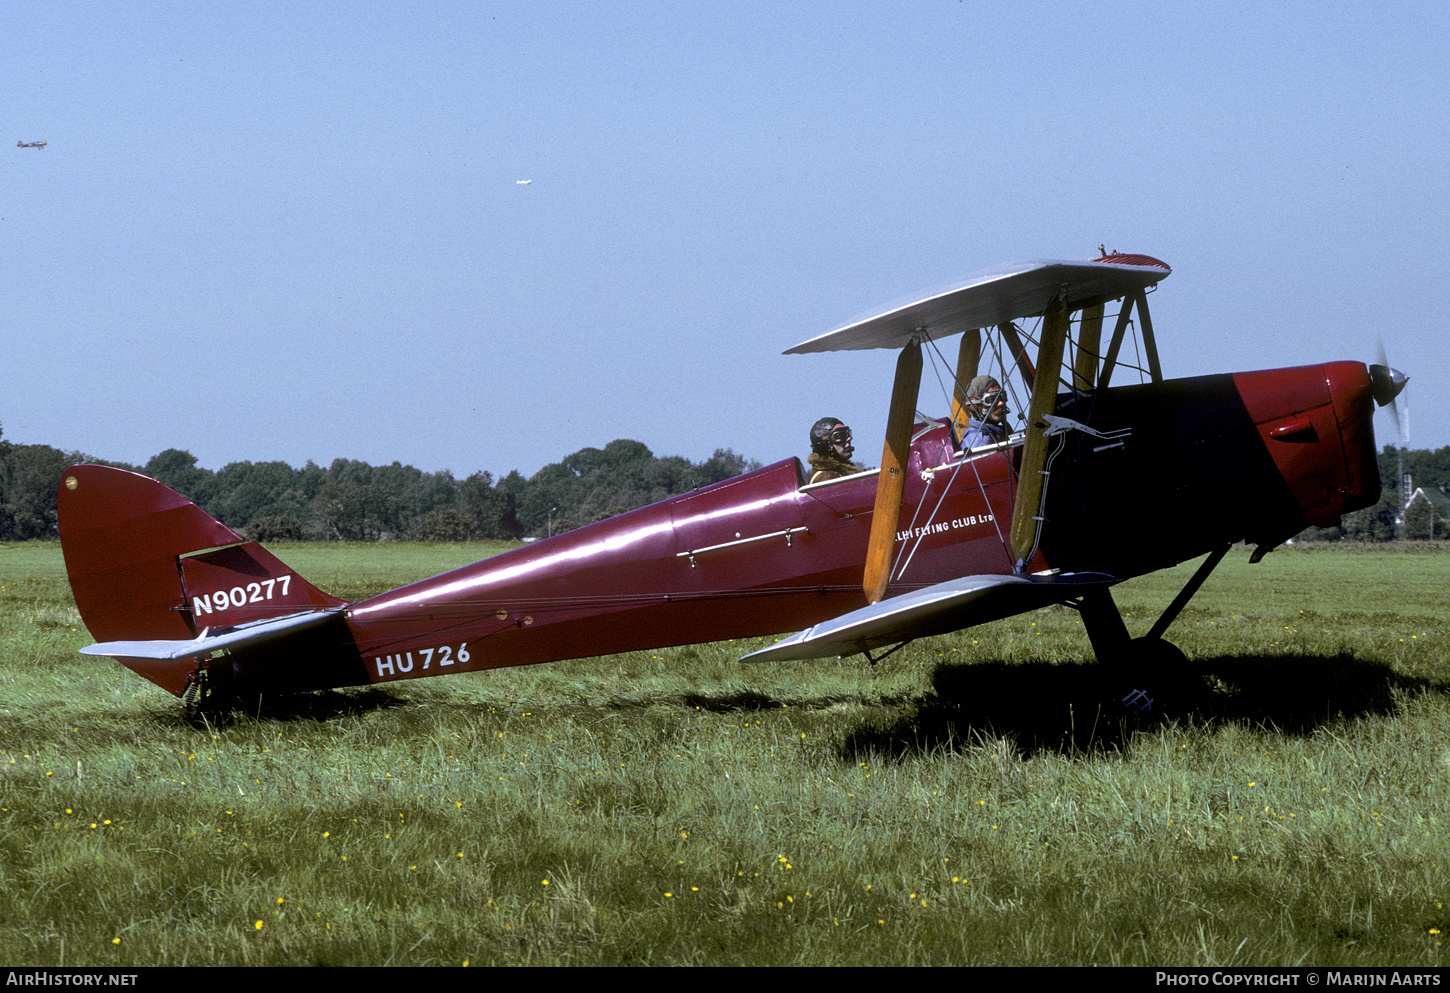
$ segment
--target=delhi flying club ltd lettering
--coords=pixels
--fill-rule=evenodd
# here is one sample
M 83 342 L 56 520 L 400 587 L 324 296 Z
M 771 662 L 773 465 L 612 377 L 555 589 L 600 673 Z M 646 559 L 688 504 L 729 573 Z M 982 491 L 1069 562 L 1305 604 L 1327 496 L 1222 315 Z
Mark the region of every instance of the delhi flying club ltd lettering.
M 994 521 L 994 515 L 990 514 L 964 516 L 947 521 L 937 522 L 897 532 L 895 539 L 899 542 L 956 529 L 966 528 Z

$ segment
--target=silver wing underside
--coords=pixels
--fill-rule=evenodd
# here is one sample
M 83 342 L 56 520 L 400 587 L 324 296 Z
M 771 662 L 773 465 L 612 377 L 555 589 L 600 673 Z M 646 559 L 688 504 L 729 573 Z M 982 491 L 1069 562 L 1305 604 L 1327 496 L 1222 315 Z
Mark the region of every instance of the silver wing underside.
M 767 648 L 744 656 L 741 661 L 757 662 L 808 659 L 850 655 L 927 636 L 942 634 L 1076 598 L 1092 589 L 1111 586 L 1120 580 L 1102 573 L 1075 573 L 1046 576 L 982 575 L 962 577 L 882 601 L 826 621 Z

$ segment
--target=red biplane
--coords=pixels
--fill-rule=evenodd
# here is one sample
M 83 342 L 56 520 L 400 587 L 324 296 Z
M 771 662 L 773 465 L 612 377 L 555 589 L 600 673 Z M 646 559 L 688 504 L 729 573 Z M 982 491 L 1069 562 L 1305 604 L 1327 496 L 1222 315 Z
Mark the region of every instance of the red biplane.
M 366 684 L 732 638 L 799 632 L 745 658 L 763 661 L 870 653 L 1052 604 L 1076 607 L 1100 662 L 1168 665 L 1183 657 L 1161 635 L 1234 542 L 1252 543 L 1255 560 L 1308 525 L 1331 526 L 1348 512 L 1375 504 L 1381 491 L 1370 416 L 1403 388 L 1405 378 L 1387 367 L 1350 362 L 1164 380 L 1146 300 L 1170 267 L 1147 256 L 1117 254 L 1087 261 L 1032 260 L 986 269 L 945 290 L 838 329 L 788 351 L 899 348 L 881 467 L 813 484 L 795 457 L 358 602 L 344 602 L 313 586 L 269 553 L 155 480 L 112 468 L 82 463 L 67 470 L 59 487 L 60 530 L 69 577 L 81 615 L 96 641 L 85 653 L 109 656 L 192 704 L 211 698 Z M 964 384 L 994 362 L 1004 384 L 1018 373 L 1026 400 L 1025 430 L 964 451 Z M 1131 639 L 1110 592 L 1116 582 L 1206 555 L 1195 575 L 1145 635 Z M 952 412 L 936 419 L 915 416 L 923 352 L 948 364 Z M 938 344 L 960 334 L 956 363 L 946 363 Z M 1139 382 L 1116 386 L 1132 352 Z

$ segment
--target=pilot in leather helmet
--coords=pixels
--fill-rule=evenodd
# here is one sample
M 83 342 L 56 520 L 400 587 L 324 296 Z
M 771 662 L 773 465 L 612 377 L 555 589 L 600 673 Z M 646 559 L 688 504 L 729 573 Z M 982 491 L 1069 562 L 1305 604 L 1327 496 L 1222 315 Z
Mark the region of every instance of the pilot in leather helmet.
M 809 483 L 815 483 L 859 472 L 863 468 L 850 460 L 853 452 L 851 429 L 837 418 L 823 417 L 814 424 L 810 432 L 810 443 L 811 453 L 808 458 L 812 471 Z

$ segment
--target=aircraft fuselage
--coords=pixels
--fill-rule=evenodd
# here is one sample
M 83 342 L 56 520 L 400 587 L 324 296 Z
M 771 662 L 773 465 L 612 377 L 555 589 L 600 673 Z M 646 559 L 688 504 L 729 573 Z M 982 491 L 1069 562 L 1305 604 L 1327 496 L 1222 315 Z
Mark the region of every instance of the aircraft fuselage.
M 875 471 L 808 486 L 798 459 L 788 459 L 753 472 L 608 519 L 352 605 L 337 621 L 349 644 L 324 680 L 332 685 L 383 681 L 798 630 L 866 604 L 860 579 L 877 482 Z M 1049 463 L 1042 540 L 1024 572 L 1092 570 L 1126 578 L 1187 560 L 1232 540 L 1274 545 L 1310 524 L 1325 525 L 1379 498 L 1368 375 L 1363 364 L 1349 362 L 1130 386 L 1059 397 L 1058 414 L 1079 426 L 1061 432 Z M 1011 515 L 1020 445 L 958 454 L 947 425 L 919 425 L 911 448 L 888 597 L 964 575 L 1011 573 L 1013 566 L 1004 538 Z
M 77 606 L 100 645 L 93 646 L 178 696 L 196 684 L 198 673 L 244 692 L 347 686 L 802 630 L 867 606 L 862 576 L 879 482 L 875 470 L 808 486 L 801 462 L 791 459 L 348 605 L 309 584 L 284 564 L 154 480 L 105 466 L 73 466 L 57 491 L 63 546 Z M 1052 415 L 1037 531 L 1029 559 L 1018 568 L 1007 542 L 1023 449 L 1021 439 L 961 454 L 945 421 L 918 425 L 903 466 L 904 488 L 885 600 L 965 577 L 1090 573 L 1109 583 L 1176 564 L 1242 540 L 1269 548 L 1311 524 L 1326 525 L 1379 499 L 1369 372 L 1363 364 L 1344 362 L 1061 394 Z M 933 632 L 991 619 L 982 613 L 970 619 L 936 618 Z M 1075 597 L 1066 583 L 1043 603 Z

